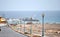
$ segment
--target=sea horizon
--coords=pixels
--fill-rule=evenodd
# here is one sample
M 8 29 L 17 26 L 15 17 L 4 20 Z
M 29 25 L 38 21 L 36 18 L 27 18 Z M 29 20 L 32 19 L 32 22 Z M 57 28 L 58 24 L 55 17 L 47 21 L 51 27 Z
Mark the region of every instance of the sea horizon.
M 6 18 L 18 18 L 16 19 L 21 18 L 30 18 L 31 17 L 37 19 L 41 22 L 42 20 L 42 13 L 44 13 L 45 17 L 44 18 L 44 22 L 47 23 L 57 23 L 55 22 L 60 23 L 60 11 L 0 11 L 0 16 L 2 16 Z

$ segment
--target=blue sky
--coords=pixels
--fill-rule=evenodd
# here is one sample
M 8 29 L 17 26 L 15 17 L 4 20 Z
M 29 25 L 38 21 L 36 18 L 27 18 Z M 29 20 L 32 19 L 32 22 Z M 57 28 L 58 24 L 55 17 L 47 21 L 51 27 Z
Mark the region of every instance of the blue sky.
M 46 11 L 44 10 L 50 10 L 48 11 L 53 10 L 60 10 L 60 0 L 0 0 L 0 11 L 44 11 L 42 10 Z

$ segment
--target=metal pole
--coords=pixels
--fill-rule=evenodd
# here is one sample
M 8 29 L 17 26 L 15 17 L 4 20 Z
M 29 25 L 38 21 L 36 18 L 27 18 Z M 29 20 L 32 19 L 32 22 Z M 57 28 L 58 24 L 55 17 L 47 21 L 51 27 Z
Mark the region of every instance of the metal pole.
M 31 36 L 29 37 L 32 37 L 32 24 L 31 24 L 30 28 L 30 32 Z M 32 23 L 32 16 L 31 19 L 30 17 L 31 21 L 30 22 Z
M 32 34 L 32 25 L 31 23 L 30 30 L 30 34 Z
M 44 37 L 44 14 L 42 14 L 42 37 Z
M 25 33 L 25 20 L 24 22 L 24 35 Z
M 21 19 L 19 19 L 20 29 L 21 32 Z

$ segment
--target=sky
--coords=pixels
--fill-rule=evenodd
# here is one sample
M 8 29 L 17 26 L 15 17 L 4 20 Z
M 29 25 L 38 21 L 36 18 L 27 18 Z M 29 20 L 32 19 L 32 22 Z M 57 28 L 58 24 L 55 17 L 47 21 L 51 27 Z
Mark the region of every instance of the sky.
M 45 13 L 45 22 L 60 22 L 60 0 L 0 0 L 0 17 L 2 15 L 6 17 L 9 18 L 18 18 L 23 17 L 21 18 L 26 17 L 33 17 L 39 19 L 41 21 L 42 20 L 41 15 L 43 13 Z M 4 15 L 4 14 L 5 14 L 6 15 Z
M 55 10 L 60 10 L 60 0 L 0 0 L 0 11 L 43 11 L 50 10 L 48 11 Z

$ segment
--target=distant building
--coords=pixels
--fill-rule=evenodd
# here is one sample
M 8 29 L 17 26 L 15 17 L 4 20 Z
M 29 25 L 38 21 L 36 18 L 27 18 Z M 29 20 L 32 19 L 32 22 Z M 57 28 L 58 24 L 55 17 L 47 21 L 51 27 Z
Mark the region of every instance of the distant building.
M 15 24 L 13 25 L 21 24 L 25 24 L 23 23 L 28 24 L 38 24 L 39 22 L 40 21 L 36 19 L 32 19 L 28 18 L 22 19 L 11 18 L 7 20 L 9 24 Z
M 22 20 L 25 21 L 26 24 L 38 24 L 39 22 L 39 20 L 37 19 L 30 18 L 26 18 Z
M 13 25 L 21 24 L 20 23 L 20 19 L 18 19 L 12 18 L 14 19 L 10 19 L 6 20 L 8 21 L 8 24 Z

